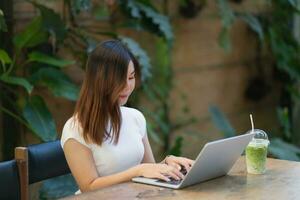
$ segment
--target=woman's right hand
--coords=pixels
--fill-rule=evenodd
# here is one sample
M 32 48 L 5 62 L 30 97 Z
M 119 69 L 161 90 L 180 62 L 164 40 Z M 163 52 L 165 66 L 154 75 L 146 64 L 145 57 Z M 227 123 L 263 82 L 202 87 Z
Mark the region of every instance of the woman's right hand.
M 138 176 L 142 176 L 148 178 L 156 178 L 161 179 L 166 181 L 170 181 L 169 177 L 171 177 L 175 179 L 176 180 L 180 180 L 184 178 L 184 176 L 176 167 L 165 164 L 147 163 L 142 163 L 144 164 L 140 164 L 138 168 Z

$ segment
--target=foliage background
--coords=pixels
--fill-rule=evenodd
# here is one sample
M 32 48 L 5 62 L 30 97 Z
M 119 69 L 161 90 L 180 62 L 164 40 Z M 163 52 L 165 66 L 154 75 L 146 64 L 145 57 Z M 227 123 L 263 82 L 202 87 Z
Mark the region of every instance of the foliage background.
M 149 1 L 143 0 L 113 1 L 68 0 L 62 1 L 15 1 L 9 4 L 1 3 L 0 22 L 1 37 L 0 55 L 1 61 L 0 90 L 0 103 L 2 114 L 0 138 L 4 160 L 11 158 L 14 146 L 53 140 L 59 137 L 63 124 L 72 113 L 73 108 L 84 73 L 84 64 L 88 54 L 99 41 L 110 38 L 120 38 L 137 56 L 143 67 L 143 85 L 134 95 L 129 103 L 130 106 L 137 107 L 146 115 L 151 142 L 157 159 L 161 159 L 166 154 L 173 154 L 195 157 L 203 144 L 208 141 L 245 132 L 250 128 L 248 114 L 253 112 L 256 127 L 263 129 L 268 133 L 271 140 L 269 156 L 292 160 L 299 160 L 299 57 L 299 44 L 294 36 L 299 26 L 297 2 L 293 0 L 255 1 L 229 1 L 225 0 L 205 1 L 179 0 L 170 2 L 166 0 Z M 49 199 L 70 194 L 77 189 L 71 176 L 45 181 L 38 198 Z

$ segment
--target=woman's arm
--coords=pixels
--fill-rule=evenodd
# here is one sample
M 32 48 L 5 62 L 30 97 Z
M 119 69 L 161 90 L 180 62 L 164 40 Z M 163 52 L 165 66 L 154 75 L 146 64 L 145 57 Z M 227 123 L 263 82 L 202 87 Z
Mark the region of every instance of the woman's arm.
M 149 142 L 147 135 L 146 133 L 145 136 L 142 141 L 143 141 L 144 147 L 144 156 L 142 162 L 143 163 L 155 163 L 155 158 L 154 158 L 150 143 Z
M 74 139 L 70 139 L 66 141 L 63 148 L 65 155 L 67 161 L 71 171 L 81 191 L 83 192 L 96 189 L 123 182 L 130 180 L 133 177 L 137 176 L 138 172 L 137 168 L 131 168 L 123 172 L 119 173 L 109 176 L 99 177 L 94 161 L 91 151 L 85 146 L 81 144 Z
M 99 177 L 94 161 L 91 150 L 85 146 L 81 144 L 74 139 L 70 139 L 66 141 L 63 148 L 65 155 L 67 161 L 71 171 L 81 191 L 84 192 L 101 188 L 131 180 L 131 178 L 138 176 L 142 176 L 150 178 L 158 178 L 169 182 L 168 176 L 178 179 L 183 178 L 182 174 L 176 168 L 163 164 L 146 163 L 135 166 L 126 170 L 122 172 L 107 176 Z M 151 156 L 145 156 L 146 160 L 151 161 Z M 153 155 L 151 151 L 152 158 L 154 163 Z

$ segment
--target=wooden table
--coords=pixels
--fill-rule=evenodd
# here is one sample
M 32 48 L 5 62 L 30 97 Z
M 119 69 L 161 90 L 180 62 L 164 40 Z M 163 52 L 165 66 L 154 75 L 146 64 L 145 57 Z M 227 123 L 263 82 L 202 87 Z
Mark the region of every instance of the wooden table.
M 208 200 L 213 199 L 249 199 L 253 200 L 257 199 L 266 199 L 270 200 L 279 199 L 285 200 L 290 199 L 300 199 L 300 162 L 296 162 L 280 160 L 268 158 L 267 163 L 267 172 L 262 175 L 255 175 L 247 174 L 245 164 L 245 158 L 241 157 L 235 164 L 227 176 L 215 179 L 192 186 L 179 190 L 175 190 L 153 186 L 129 182 L 78 195 L 71 196 L 64 199 L 85 200 L 114 199 L 149 199 L 153 200 L 158 199 L 172 199 L 177 200 L 200 199 L 204 199 Z

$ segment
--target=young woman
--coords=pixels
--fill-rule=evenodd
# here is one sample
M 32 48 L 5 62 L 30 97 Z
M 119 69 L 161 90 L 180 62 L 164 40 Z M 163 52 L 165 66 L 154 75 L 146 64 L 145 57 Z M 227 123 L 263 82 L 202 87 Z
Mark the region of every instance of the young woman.
M 84 192 L 128 181 L 137 176 L 142 176 L 150 178 L 157 178 L 168 181 L 170 176 L 176 179 L 182 179 L 183 175 L 180 171 L 181 166 L 189 170 L 194 161 L 186 158 L 181 157 L 169 156 L 160 163 L 156 163 L 149 143 L 146 131 L 146 122 L 142 113 L 135 109 L 123 106 L 127 101 L 134 89 L 136 84 L 140 82 L 140 69 L 137 61 L 132 54 L 120 41 L 114 40 L 110 40 L 102 43 L 95 48 L 88 58 L 86 69 L 86 74 L 73 116 L 68 120 L 64 126 L 61 139 L 61 144 L 63 148 L 68 164 L 81 192 Z

